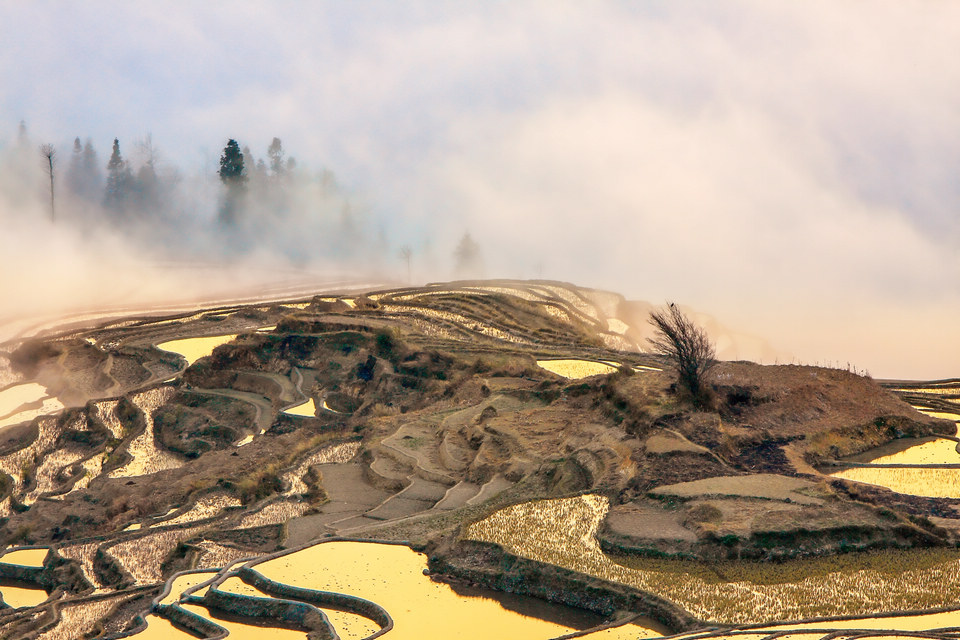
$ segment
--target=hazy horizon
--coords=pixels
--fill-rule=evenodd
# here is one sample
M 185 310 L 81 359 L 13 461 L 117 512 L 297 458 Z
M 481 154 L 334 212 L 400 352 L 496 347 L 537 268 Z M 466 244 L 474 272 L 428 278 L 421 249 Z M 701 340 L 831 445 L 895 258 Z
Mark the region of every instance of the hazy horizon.
M 791 362 L 850 363 L 878 377 L 939 378 L 960 376 L 960 171 L 960 5 L 943 2 L 684 2 L 354 3 L 238 2 L 142 4 L 0 1 L 0 123 L 1 317 L 122 291 L 148 299 L 204 286 L 191 277 L 158 278 L 155 263 L 205 261 L 281 270 L 408 279 L 400 248 L 410 247 L 413 281 L 445 280 L 456 276 L 454 252 L 465 232 L 477 241 L 485 277 L 555 278 L 656 303 L 671 299 L 710 315 L 724 326 L 765 339 Z M 126 208 L 134 223 L 104 215 L 102 197 L 70 195 L 67 178 L 75 138 L 91 142 L 104 175 L 114 137 L 136 173 L 151 147 L 162 199 Z M 231 137 L 263 160 L 274 137 L 296 161 L 283 187 L 261 186 L 240 232 L 226 232 L 216 223 L 224 191 L 216 176 L 220 154 Z M 51 229 L 39 144 L 57 148 L 58 217 Z M 17 131 L 26 122 L 28 149 Z

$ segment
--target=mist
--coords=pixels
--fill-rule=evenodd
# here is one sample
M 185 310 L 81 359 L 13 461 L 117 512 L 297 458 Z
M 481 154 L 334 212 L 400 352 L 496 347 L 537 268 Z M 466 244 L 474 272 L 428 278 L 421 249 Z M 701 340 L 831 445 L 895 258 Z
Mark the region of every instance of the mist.
M 404 283 L 408 277 L 401 249 L 410 247 L 411 278 L 419 282 L 466 275 L 560 279 L 656 303 L 672 299 L 774 346 L 773 361 L 852 366 L 883 378 L 937 378 L 958 376 L 960 287 L 960 7 L 950 3 L 910 2 L 713 3 L 531 2 L 466 7 L 455 3 L 232 3 L 230 7 L 174 2 L 157 9 L 106 2 L 89 7 L 56 2 L 0 3 L 0 68 L 6 83 L 0 99 L 0 215 L 4 264 L 0 287 L 5 312 L 115 300 L 203 294 L 203 287 L 258 286 L 278 276 Z M 115 137 L 135 177 L 155 150 L 156 193 L 132 203 L 122 220 L 104 203 L 106 169 Z M 251 150 L 243 216 L 228 226 L 220 219 L 225 189 L 217 175 L 219 159 L 230 138 Z M 95 149 L 103 183 L 86 195 L 71 194 L 68 170 L 75 136 Z M 55 143 L 58 161 L 58 216 L 51 226 L 38 144 Z M 271 170 L 268 150 L 275 136 L 296 162 L 281 181 Z M 468 232 L 481 254 L 470 273 L 458 268 L 457 249 Z M 217 264 L 199 279 L 156 265 Z M 19 121 L 27 122 L 30 148 L 18 144 Z M 771 359 L 745 350 L 739 357 Z

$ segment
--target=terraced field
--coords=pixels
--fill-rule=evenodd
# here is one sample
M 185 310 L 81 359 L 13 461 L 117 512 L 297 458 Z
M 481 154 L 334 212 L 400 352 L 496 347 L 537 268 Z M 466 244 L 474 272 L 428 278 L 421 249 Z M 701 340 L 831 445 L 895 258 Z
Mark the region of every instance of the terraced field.
M 59 331 L 55 327 L 2 345 L 14 380 L 0 391 L 0 466 L 10 480 L 3 502 L 7 543 L 40 542 L 52 551 L 47 564 L 30 575 L 42 600 L 18 600 L 12 583 L 6 587 L 11 603 L 25 605 L 0 618 L 2 633 L 65 637 L 135 629 L 169 575 L 193 567 L 215 567 L 331 535 L 364 536 L 418 518 L 453 523 L 509 491 L 542 462 L 542 454 L 532 452 L 509 418 L 546 408 L 535 380 L 528 377 L 539 357 L 605 358 L 657 368 L 658 363 L 638 353 L 624 320 L 607 317 L 591 296 L 610 306 L 609 295 L 555 283 L 502 283 L 375 292 L 369 295 L 325 295 L 282 303 L 217 308 L 163 317 L 128 318 Z M 444 400 L 450 376 L 463 388 Z M 561 380 L 542 370 L 537 377 L 554 387 Z M 152 615 L 151 634 L 169 630 Z M 487 391 L 481 369 L 497 374 Z M 630 354 L 610 352 L 607 345 L 629 346 Z
M 808 522 L 817 539 L 800 546 L 810 555 L 832 553 L 844 534 L 837 513 L 866 530 L 863 545 L 954 544 L 954 533 L 924 529 L 908 519 L 921 507 L 877 497 L 868 505 L 809 469 L 808 458 L 861 446 L 848 429 L 882 419 L 919 438 L 945 433 L 936 413 L 951 413 L 954 389 L 949 384 L 899 385 L 895 392 L 931 415 L 923 415 L 867 379 L 832 370 L 719 364 L 714 412 L 692 412 L 672 386 L 672 375 L 663 360 L 643 352 L 647 307 L 612 294 L 554 282 L 492 281 L 373 291 L 335 291 L 284 301 L 191 310 L 169 315 L 80 320 L 65 328 L 39 327 L 0 345 L 0 535 L 10 552 L 0 558 L 0 637 L 112 637 L 287 637 L 442 637 L 497 620 L 511 620 L 500 637 L 552 637 L 577 631 L 596 638 L 648 637 L 692 628 L 710 616 L 682 598 L 679 610 L 650 599 L 657 589 L 619 575 L 574 567 L 576 574 L 556 573 L 573 548 L 601 563 L 611 549 L 698 556 L 759 553 L 754 535 L 779 536 L 790 523 Z M 502 509 L 586 494 L 612 506 L 584 529 L 582 513 L 555 524 L 566 536 L 524 568 L 548 581 L 505 578 L 521 554 L 488 525 Z M 339 566 L 358 548 L 383 562 Z M 405 607 L 395 594 L 427 593 L 422 607 Z M 934 517 L 949 523 L 957 516 L 944 501 Z M 868 435 L 882 445 L 897 435 L 879 430 Z M 371 545 L 371 540 L 407 543 L 406 547 Z
M 960 386 L 960 380 L 945 380 L 933 382 L 915 383 L 891 382 L 885 385 L 923 414 L 957 423 L 958 430 L 939 438 L 897 442 L 884 447 L 865 452 L 859 456 L 835 463 L 835 466 L 846 467 L 832 473 L 833 477 L 884 487 L 901 494 L 940 498 L 960 498 L 960 437 Z

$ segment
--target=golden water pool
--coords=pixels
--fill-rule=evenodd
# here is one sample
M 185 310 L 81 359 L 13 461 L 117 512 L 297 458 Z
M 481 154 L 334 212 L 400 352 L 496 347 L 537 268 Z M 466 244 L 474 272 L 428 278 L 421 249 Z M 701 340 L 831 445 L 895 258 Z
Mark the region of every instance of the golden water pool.
M 833 477 L 885 487 L 899 493 L 927 497 L 960 497 L 960 469 L 915 467 L 911 468 L 857 467 L 842 470 L 829 475 Z
M 232 617 L 228 619 L 215 615 L 205 607 L 191 604 L 180 604 L 182 608 L 205 618 L 227 630 L 230 640 L 261 640 L 267 638 L 271 640 L 306 640 L 307 636 L 306 632 L 266 625 L 260 626 L 253 624 L 253 618 L 248 622 L 242 622 Z
M 607 374 L 615 372 L 618 368 L 615 364 L 578 359 L 553 359 L 549 360 L 538 360 L 537 365 L 546 370 L 566 378 L 577 379 L 603 374 Z
M 188 366 L 191 365 L 199 359 L 210 355 L 215 348 L 231 341 L 236 338 L 238 334 L 188 338 L 173 340 L 157 344 L 157 348 L 162 350 L 180 354 L 187 360 Z
M 358 542 L 328 542 L 314 545 L 293 553 L 253 565 L 254 569 L 270 579 L 291 585 L 354 595 L 374 602 L 387 610 L 394 621 L 394 628 L 385 636 L 393 640 L 433 638 L 457 638 L 465 640 L 485 640 L 492 638 L 548 639 L 575 631 L 575 626 L 526 616 L 506 608 L 490 598 L 458 593 L 450 585 L 433 581 L 423 573 L 427 566 L 426 557 L 405 546 Z
M 39 401 L 47 395 L 46 389 L 42 385 L 35 383 L 28 383 L 10 387 L 0 392 L 0 417 L 6 416 L 24 404 L 34 403 Z
M 13 564 L 24 566 L 39 567 L 43 567 L 43 562 L 48 552 L 47 548 L 33 548 L 29 549 L 17 549 L 9 550 L 0 557 L 0 563 Z
M 365 617 L 349 612 L 330 609 L 323 609 L 324 613 L 342 640 L 361 640 L 377 632 L 381 628 L 376 623 Z M 245 595 L 260 597 L 273 597 L 242 581 L 239 577 L 233 576 L 223 581 L 217 588 L 223 591 Z
M 317 412 L 314 399 L 310 397 L 307 401 L 284 410 L 283 412 L 292 415 L 311 417 L 315 417 Z
M 0 594 L 2 594 L 3 600 L 6 604 L 14 608 L 35 606 L 45 601 L 49 594 L 39 586 L 21 582 L 4 580 L 0 582 Z

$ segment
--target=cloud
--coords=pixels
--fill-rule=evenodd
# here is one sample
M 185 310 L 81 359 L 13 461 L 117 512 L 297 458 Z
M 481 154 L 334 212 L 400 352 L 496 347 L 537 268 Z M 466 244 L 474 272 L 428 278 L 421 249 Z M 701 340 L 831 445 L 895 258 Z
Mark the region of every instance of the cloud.
M 958 310 L 960 167 L 960 4 L 924 2 L 723 2 L 656 3 L 531 1 L 520 3 L 333 3 L 168 3 L 154 8 L 124 4 L 3 3 L 0 7 L 0 71 L 5 79 L 0 115 L 10 131 L 23 116 L 44 141 L 92 135 L 102 156 L 115 134 L 124 144 L 150 132 L 170 163 L 211 173 L 226 137 L 236 137 L 262 155 L 274 135 L 308 168 L 330 167 L 351 190 L 363 189 L 377 223 L 395 243 L 428 244 L 441 267 L 466 229 L 481 242 L 491 275 L 558 277 L 654 300 L 677 299 L 765 337 L 806 361 L 854 361 L 879 375 L 950 375 L 960 353 L 960 338 L 948 329 Z

